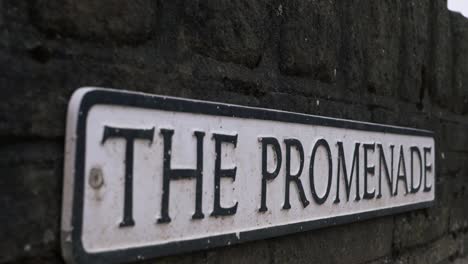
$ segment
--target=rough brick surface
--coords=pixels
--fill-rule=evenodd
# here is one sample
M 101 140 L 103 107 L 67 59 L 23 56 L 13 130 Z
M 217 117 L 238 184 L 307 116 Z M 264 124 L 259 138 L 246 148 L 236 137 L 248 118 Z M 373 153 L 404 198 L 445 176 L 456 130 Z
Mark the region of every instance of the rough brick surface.
M 369 0 L 367 11 L 362 10 L 368 14 L 367 20 L 369 24 L 369 31 L 366 36 L 365 69 L 367 82 L 366 86 L 369 93 L 375 93 L 381 95 L 392 96 L 400 85 L 399 81 L 400 75 L 399 67 L 400 59 L 400 39 L 402 34 L 401 29 L 401 5 L 400 1 L 389 0 L 381 1 L 375 1 Z
M 59 225 L 60 205 L 61 187 L 61 177 L 63 155 L 61 144 L 45 141 L 39 141 L 32 143 L 2 143 L 0 150 L 0 173 L 2 177 L 2 194 L 0 198 L 0 205 L 4 213 L 0 215 L 0 220 L 3 224 L 0 243 L 1 252 L 0 256 L 0 262 L 12 261 L 27 257 L 59 257 Z
M 36 24 L 43 32 L 51 37 L 68 36 L 80 39 L 113 41 L 117 40 L 129 43 L 138 42 L 147 39 L 152 31 L 156 26 L 157 17 L 156 14 L 157 9 L 156 1 L 146 0 L 124 1 L 96 1 L 88 0 L 80 1 L 58 0 L 34 0 L 30 6 L 31 17 Z
M 268 19 L 269 15 L 267 1 L 262 0 L 246 1 L 248 0 L 235 1 L 223 0 L 219 1 L 213 0 L 202 0 L 190 1 L 185 1 L 185 20 L 186 32 L 188 40 L 196 52 L 222 61 L 238 63 L 243 64 L 251 68 L 256 66 L 262 58 L 262 51 L 265 45 L 265 40 L 269 31 Z
M 432 208 L 304 233 L 159 259 L 163 263 L 464 263 L 468 257 L 468 132 L 468 19 L 446 10 L 446 0 L 319 0 L 289 1 L 244 0 L 109 1 L 35 0 L 28 1 L 0 0 L 0 198 L 0 263 L 63 263 L 59 241 L 64 128 L 67 103 L 74 90 L 82 86 L 99 86 L 276 109 L 433 130 L 436 138 L 436 203 Z
M 401 40 L 401 56 L 400 65 L 402 72 L 400 87 L 400 95 L 402 99 L 414 102 L 420 102 L 425 93 L 428 88 L 427 80 L 428 74 L 428 57 L 430 33 L 429 26 L 429 18 L 431 14 L 431 1 L 424 1 L 410 0 L 408 1 L 402 1 L 402 12 L 401 21 L 402 25 Z
M 336 12 L 336 5 L 334 0 L 320 1 L 313 1 L 287 1 L 285 4 L 280 6 L 278 11 L 282 16 L 284 21 L 281 26 L 280 32 L 281 36 L 280 43 L 280 68 L 285 74 L 292 75 L 305 75 L 326 82 L 332 82 L 336 79 L 337 63 L 337 48 L 340 41 L 339 22 Z
M 277 239 L 276 241 L 272 241 L 273 249 L 273 263 L 285 263 L 289 262 L 302 263 L 362 263 L 371 259 L 376 259 L 386 255 L 391 254 L 392 246 L 391 240 L 385 239 L 391 236 L 393 225 L 392 219 L 379 219 L 372 222 L 366 222 L 358 223 L 301 234 Z M 371 245 L 373 250 L 368 250 Z
M 453 83 L 452 83 L 456 97 L 454 100 L 454 110 L 464 114 L 468 112 L 468 91 L 466 88 L 468 81 L 468 48 L 466 44 L 468 40 L 468 23 L 467 19 L 458 14 L 452 14 L 451 16 L 453 43 Z

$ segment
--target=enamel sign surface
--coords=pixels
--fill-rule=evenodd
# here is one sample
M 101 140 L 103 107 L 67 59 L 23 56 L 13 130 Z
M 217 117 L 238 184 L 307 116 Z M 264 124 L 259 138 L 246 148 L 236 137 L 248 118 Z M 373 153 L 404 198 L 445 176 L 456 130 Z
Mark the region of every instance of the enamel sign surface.
M 426 207 L 433 203 L 435 190 L 435 154 L 433 133 L 429 131 L 336 119 L 287 112 L 97 88 L 82 88 L 75 92 L 69 104 L 67 127 L 62 229 L 63 253 L 67 261 L 77 263 L 120 263 L 262 239 Z

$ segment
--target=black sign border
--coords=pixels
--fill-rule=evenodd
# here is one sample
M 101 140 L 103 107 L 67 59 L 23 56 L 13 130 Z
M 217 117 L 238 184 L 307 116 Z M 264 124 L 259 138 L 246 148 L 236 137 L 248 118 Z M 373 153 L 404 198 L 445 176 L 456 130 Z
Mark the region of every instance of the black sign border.
M 83 95 L 80 103 L 76 131 L 76 151 L 74 163 L 75 168 L 73 197 L 71 242 L 71 246 L 63 246 L 64 256 L 73 263 L 123 263 L 188 252 L 235 244 L 243 242 L 269 238 L 357 221 L 429 207 L 433 205 L 434 200 L 420 203 L 348 215 L 284 225 L 276 226 L 245 232 L 227 234 L 164 244 L 93 253 L 87 252 L 83 247 L 81 239 L 82 234 L 83 192 L 85 183 L 84 174 L 85 160 L 86 122 L 89 111 L 94 105 L 113 105 L 201 114 L 265 120 L 312 125 L 316 125 L 386 133 L 422 136 L 434 138 L 434 133 L 431 131 L 332 118 L 267 109 L 178 98 L 101 88 L 92 88 Z M 69 242 L 62 237 L 62 245 L 69 244 Z

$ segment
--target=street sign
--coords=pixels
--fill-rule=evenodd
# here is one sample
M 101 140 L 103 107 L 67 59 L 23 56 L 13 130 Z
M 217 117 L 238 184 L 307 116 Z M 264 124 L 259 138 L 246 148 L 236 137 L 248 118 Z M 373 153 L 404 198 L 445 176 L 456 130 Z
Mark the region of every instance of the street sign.
M 434 202 L 435 174 L 435 154 L 433 133 L 429 131 L 323 117 L 273 110 L 99 88 L 81 88 L 74 93 L 69 104 L 67 123 L 62 228 L 63 254 L 68 261 L 78 263 L 120 263 L 262 239 L 427 207 Z

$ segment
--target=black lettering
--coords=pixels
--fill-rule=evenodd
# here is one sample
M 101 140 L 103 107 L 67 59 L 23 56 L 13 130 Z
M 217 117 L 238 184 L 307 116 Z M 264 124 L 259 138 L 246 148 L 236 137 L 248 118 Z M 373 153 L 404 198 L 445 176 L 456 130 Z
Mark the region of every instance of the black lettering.
M 337 141 L 338 151 L 338 157 L 337 180 L 337 188 L 336 197 L 334 203 L 340 203 L 339 195 L 340 177 L 341 168 L 343 168 L 343 175 L 345 182 L 346 191 L 347 197 L 347 201 L 349 201 L 350 194 L 353 178 L 353 174 L 356 170 L 356 194 L 355 199 L 356 201 L 360 200 L 359 189 L 359 149 L 360 143 L 355 143 L 355 147 L 350 175 L 349 180 L 347 171 L 345 158 L 343 146 L 343 142 Z
M 237 210 L 238 202 L 236 202 L 234 206 L 227 208 L 223 208 L 220 203 L 220 198 L 221 188 L 220 184 L 221 178 L 230 178 L 235 182 L 237 166 L 231 169 L 221 169 L 222 143 L 228 143 L 233 144 L 235 148 L 237 144 L 237 135 L 230 135 L 218 134 L 214 133 L 213 138 L 215 141 L 215 149 L 216 157 L 215 161 L 214 184 L 214 208 L 210 216 L 226 216 L 235 214 Z
M 404 157 L 403 146 L 400 146 L 400 153 L 398 165 L 397 174 L 396 185 L 394 193 L 395 197 L 398 193 L 398 185 L 400 180 L 403 180 L 404 182 L 405 190 L 405 194 L 409 193 L 408 192 L 407 180 L 406 175 L 406 170 L 405 161 Z M 403 169 L 402 171 L 400 170 Z
M 260 138 L 262 145 L 262 176 L 261 199 L 261 205 L 259 211 L 264 212 L 268 210 L 266 205 L 267 185 L 267 181 L 275 179 L 278 175 L 281 167 L 282 159 L 281 147 L 277 139 L 273 137 L 266 137 Z M 267 149 L 268 145 L 272 146 L 273 151 L 275 152 L 276 158 L 276 169 L 272 172 L 268 172 L 267 167 Z
M 432 186 L 432 185 L 427 186 L 427 172 L 431 172 L 432 170 L 432 165 L 431 163 L 427 163 L 427 154 L 430 154 L 431 152 L 431 148 L 429 147 L 425 147 L 423 151 L 424 153 L 424 186 L 423 190 L 424 192 L 428 192 L 431 190 Z
M 375 173 L 375 165 L 369 166 L 368 163 L 368 151 L 370 151 L 374 152 L 375 150 L 375 143 L 373 144 L 363 144 L 364 152 L 364 190 L 363 199 L 373 199 L 375 196 L 375 187 L 370 193 L 368 190 L 368 176 L 369 174 L 374 175 Z
M 134 147 L 134 143 L 137 139 L 150 141 L 150 146 L 152 142 L 154 135 L 154 127 L 150 129 L 137 129 L 121 128 L 105 126 L 102 140 L 101 144 L 105 143 L 107 139 L 112 138 L 121 138 L 125 139 L 126 143 L 125 152 L 125 170 L 124 193 L 124 198 L 123 219 L 118 226 L 123 227 L 134 226 L 135 222 L 133 218 L 133 179 Z
M 390 190 L 390 195 L 393 196 L 393 179 L 394 171 L 393 167 L 394 161 L 394 145 L 390 145 L 391 153 L 391 159 L 390 174 L 387 164 L 382 144 L 378 144 L 379 150 L 379 189 L 378 193 L 377 198 L 381 198 L 382 196 L 382 192 L 381 188 L 382 184 L 382 168 L 384 168 L 386 175 L 387 183 Z
M 411 156 L 411 172 L 410 176 L 411 176 L 410 180 L 411 186 L 411 193 L 415 193 L 418 192 L 421 186 L 423 179 L 422 180 L 423 174 L 423 167 L 421 154 L 419 148 L 415 146 L 413 146 L 410 148 Z M 420 171 L 419 184 L 416 186 L 415 187 L 414 176 L 414 155 L 416 152 L 419 162 L 420 166 Z
M 174 130 L 168 129 L 161 129 L 161 134 L 163 135 L 164 143 L 163 178 L 163 190 L 161 210 L 161 217 L 156 221 L 159 223 L 167 223 L 171 221 L 168 210 L 169 206 L 170 180 L 187 179 L 196 178 L 195 212 L 192 216 L 192 219 L 200 219 L 204 218 L 204 214 L 202 212 L 202 198 L 203 176 L 203 140 L 205 133 L 201 131 L 196 131 L 194 132 L 197 142 L 196 152 L 197 154 L 197 160 L 196 169 L 171 169 L 172 145 L 172 137 L 174 133 Z
M 309 170 L 310 182 L 310 186 L 313 198 L 317 204 L 323 204 L 326 200 L 328 197 L 330 191 L 332 178 L 332 161 L 330 148 L 328 142 L 324 139 L 319 139 L 314 146 L 312 152 Z M 325 194 L 320 198 L 316 191 L 314 177 L 315 179 L 314 172 L 314 168 L 316 151 L 320 146 L 324 147 L 327 151 L 328 165 L 329 170 L 328 175 L 328 179 L 327 188 Z
M 304 152 L 303 147 L 300 141 L 296 139 L 286 139 L 284 140 L 286 147 L 286 172 L 285 199 L 283 209 L 290 209 L 291 207 L 289 199 L 290 183 L 293 182 L 296 184 L 298 191 L 299 196 L 301 201 L 304 208 L 310 204 L 306 197 L 300 178 L 301 174 L 303 170 L 304 160 Z M 295 147 L 299 154 L 300 158 L 299 171 L 294 175 L 291 174 L 291 147 Z

